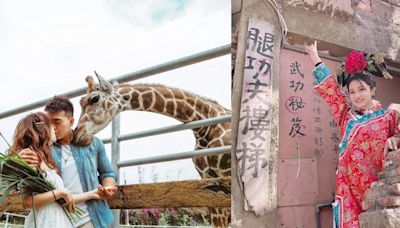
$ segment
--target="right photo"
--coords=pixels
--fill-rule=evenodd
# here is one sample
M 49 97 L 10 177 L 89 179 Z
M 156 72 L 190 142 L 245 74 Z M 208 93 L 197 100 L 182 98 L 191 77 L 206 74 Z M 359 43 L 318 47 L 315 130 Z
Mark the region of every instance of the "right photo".
M 328 228 L 375 228 L 400 227 L 400 95 L 399 91 L 400 85 L 400 2 L 388 0 L 331 1 L 327 0 L 310 1 L 272 0 L 232 0 L 232 194 L 231 227 Z

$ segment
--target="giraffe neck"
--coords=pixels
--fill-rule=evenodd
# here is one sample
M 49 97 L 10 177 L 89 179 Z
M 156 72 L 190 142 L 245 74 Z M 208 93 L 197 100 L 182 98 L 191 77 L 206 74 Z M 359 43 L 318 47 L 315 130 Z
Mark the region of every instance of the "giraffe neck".
M 114 98 L 118 99 L 121 106 L 119 107 L 120 111 L 130 110 L 147 111 L 157 113 L 171 117 L 185 123 L 188 122 L 217 116 L 229 113 L 229 111 L 213 101 L 202 98 L 181 90 L 167 87 L 161 85 L 145 84 L 137 84 L 135 85 L 121 85 L 116 88 Z

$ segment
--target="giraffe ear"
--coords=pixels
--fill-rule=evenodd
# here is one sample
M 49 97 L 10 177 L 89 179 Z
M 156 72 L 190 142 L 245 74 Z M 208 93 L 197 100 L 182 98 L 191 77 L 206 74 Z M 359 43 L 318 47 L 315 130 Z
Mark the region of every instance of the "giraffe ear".
M 85 79 L 88 84 L 87 93 L 90 93 L 96 90 L 95 82 L 94 81 L 93 77 L 89 76 L 87 76 L 86 79 Z
M 94 72 L 99 81 L 100 86 L 98 87 L 100 87 L 100 91 L 101 91 L 111 94 L 113 90 L 113 87 L 111 83 L 110 83 L 101 76 L 95 71 Z

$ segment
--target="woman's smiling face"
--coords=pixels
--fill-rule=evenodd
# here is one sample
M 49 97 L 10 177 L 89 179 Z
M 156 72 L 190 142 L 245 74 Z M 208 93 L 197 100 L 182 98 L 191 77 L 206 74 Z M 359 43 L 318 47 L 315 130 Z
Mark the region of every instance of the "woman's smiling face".
M 351 81 L 348 88 L 349 88 L 349 94 L 352 105 L 358 109 L 368 108 L 372 104 L 372 100 L 373 96 L 375 93 L 375 88 L 371 89 L 369 85 L 365 82 L 362 80 L 354 80 L 352 81 Z

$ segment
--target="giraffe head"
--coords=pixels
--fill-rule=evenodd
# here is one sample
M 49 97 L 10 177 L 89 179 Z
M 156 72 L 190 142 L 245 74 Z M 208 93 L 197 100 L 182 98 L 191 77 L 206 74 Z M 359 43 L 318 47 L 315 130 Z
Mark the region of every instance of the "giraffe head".
M 113 86 L 107 81 L 95 72 L 95 74 L 100 83 L 96 84 L 91 76 L 86 76 L 86 81 L 88 84 L 87 95 L 81 98 L 80 103 L 82 111 L 78 124 L 74 132 L 73 142 L 78 145 L 88 145 L 92 140 L 94 135 L 103 129 L 109 124 L 112 119 L 120 110 L 118 110 L 120 106 L 118 101 L 115 97 L 115 92 Z

